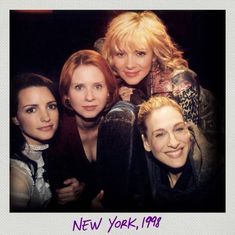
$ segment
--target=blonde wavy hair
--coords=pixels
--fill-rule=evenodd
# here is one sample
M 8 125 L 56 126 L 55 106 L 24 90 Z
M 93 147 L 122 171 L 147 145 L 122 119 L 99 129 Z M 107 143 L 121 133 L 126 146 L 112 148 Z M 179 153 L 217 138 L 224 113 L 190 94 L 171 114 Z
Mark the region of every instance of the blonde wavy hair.
M 183 111 L 180 105 L 175 101 L 167 97 L 159 96 L 153 96 L 147 101 L 143 102 L 140 106 L 138 114 L 138 124 L 141 134 L 144 134 L 142 135 L 146 136 L 147 127 L 146 126 L 146 120 L 150 115 L 153 111 L 161 108 L 167 106 L 174 107 L 172 108 L 176 109 L 182 116 L 184 120 Z
M 142 12 L 125 12 L 119 15 L 112 20 L 108 26 L 102 51 L 104 58 L 108 61 L 112 68 L 113 68 L 112 58 L 115 53 L 121 49 L 119 48 L 125 48 L 133 50 L 138 50 L 144 47 L 148 46 L 152 49 L 159 67 L 159 72 L 164 72 L 169 69 L 171 72 L 176 69 L 180 69 L 187 68 L 188 64 L 186 60 L 182 57 L 183 52 L 179 50 L 168 34 L 166 27 L 161 20 L 157 15 L 150 11 L 144 11 Z

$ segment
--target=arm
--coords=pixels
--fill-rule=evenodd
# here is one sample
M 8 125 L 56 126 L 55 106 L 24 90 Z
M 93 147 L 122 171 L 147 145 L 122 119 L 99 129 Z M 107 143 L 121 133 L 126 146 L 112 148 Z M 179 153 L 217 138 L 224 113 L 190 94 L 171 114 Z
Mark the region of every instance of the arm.
M 200 127 L 202 132 L 209 141 L 213 143 L 215 142 L 217 129 L 216 120 L 215 99 L 211 92 L 201 87 L 197 79 L 196 78 L 196 74 L 189 70 L 183 72 L 176 75 L 172 78 L 173 86 L 173 96 L 181 106 L 183 108 L 184 116 L 185 120 L 193 122 Z
M 190 132 L 193 145 L 193 156 L 194 166 L 197 173 L 199 177 L 199 180 L 202 184 L 213 176 L 216 170 L 217 166 L 217 155 L 216 146 L 215 146 L 208 141 L 202 132 L 196 125 L 191 122 L 190 121 L 187 125 Z
M 28 204 L 30 200 L 31 192 L 33 184 L 33 180 L 28 172 L 18 167 L 11 167 L 10 178 L 10 202 L 11 210 L 14 211 L 27 211 Z
M 199 84 L 196 78 L 196 74 L 192 71 L 190 70 L 186 70 L 175 75 L 172 79 L 172 87 L 173 89 L 172 94 L 174 99 L 179 103 L 183 110 L 185 120 L 194 122 L 197 126 L 199 123 Z

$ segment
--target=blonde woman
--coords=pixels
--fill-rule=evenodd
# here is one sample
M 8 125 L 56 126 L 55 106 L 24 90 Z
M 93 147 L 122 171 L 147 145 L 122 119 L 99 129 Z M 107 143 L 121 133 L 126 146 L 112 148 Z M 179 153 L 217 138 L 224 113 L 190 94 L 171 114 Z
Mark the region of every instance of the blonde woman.
M 183 57 L 183 53 L 175 44 L 167 32 L 167 28 L 159 17 L 151 11 L 144 11 L 142 12 L 124 12 L 114 18 L 108 26 L 102 47 L 99 45 L 100 50 L 111 66 L 119 82 L 119 94 L 123 100 L 129 101 L 135 104 L 139 104 L 148 98 L 153 95 L 170 97 L 176 100 L 180 104 L 183 109 L 184 118 L 188 121 L 192 121 L 197 125 L 201 126 L 208 137 L 215 132 L 215 124 L 213 106 L 214 99 L 210 92 L 201 87 L 198 82 L 196 74 L 188 68 L 188 63 Z

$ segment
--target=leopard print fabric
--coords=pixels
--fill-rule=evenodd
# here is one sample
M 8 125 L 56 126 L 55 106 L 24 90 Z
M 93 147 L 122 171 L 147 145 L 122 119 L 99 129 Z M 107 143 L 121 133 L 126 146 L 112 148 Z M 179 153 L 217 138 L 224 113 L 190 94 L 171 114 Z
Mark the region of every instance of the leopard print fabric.
M 164 73 L 166 74 L 161 75 L 154 70 L 150 73 L 148 86 L 149 96 L 166 96 L 173 99 L 182 107 L 185 120 L 187 121 L 191 121 L 197 125 L 198 125 L 199 121 L 199 91 L 198 86 L 199 88 L 198 82 L 196 79 L 196 75 L 192 70 L 186 69 L 188 70 L 177 71 L 173 77 L 170 77 L 170 74 Z
M 191 121 L 197 125 L 198 125 L 199 119 L 199 98 L 197 89 L 193 87 L 191 87 L 187 89 L 180 92 L 177 96 L 173 97 L 178 103 L 182 108 L 183 110 L 184 117 L 186 121 Z

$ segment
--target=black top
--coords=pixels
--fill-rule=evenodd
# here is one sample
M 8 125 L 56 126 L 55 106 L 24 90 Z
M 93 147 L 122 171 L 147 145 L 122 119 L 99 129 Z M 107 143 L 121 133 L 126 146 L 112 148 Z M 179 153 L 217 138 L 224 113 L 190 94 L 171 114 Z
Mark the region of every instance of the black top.
M 56 206 L 55 210 L 70 211 L 89 211 L 90 202 L 93 197 L 98 194 L 99 190 L 98 190 L 95 182 L 96 168 L 96 162 L 91 162 L 87 159 L 77 127 L 75 117 L 66 113 L 64 113 L 62 117 L 62 122 L 59 130 L 58 137 L 54 144 L 51 148 L 49 154 L 49 159 L 48 163 L 49 167 L 49 178 L 52 191 L 55 197 L 55 190 L 63 187 L 63 181 L 69 178 L 75 177 L 79 182 L 85 182 L 85 191 L 76 203 L 69 203 L 62 207 Z

